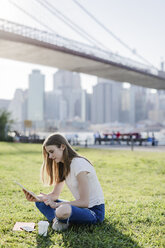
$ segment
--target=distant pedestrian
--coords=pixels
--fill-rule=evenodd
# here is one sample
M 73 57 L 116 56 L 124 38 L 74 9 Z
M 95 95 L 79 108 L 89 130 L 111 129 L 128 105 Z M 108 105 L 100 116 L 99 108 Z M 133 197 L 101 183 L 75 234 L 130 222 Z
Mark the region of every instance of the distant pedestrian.
M 116 134 L 116 138 L 119 139 L 121 134 L 120 134 L 119 130 Z
M 114 140 L 116 139 L 116 135 L 114 131 L 112 133 L 112 137 L 111 144 L 114 145 Z
M 153 132 L 152 135 L 152 146 L 155 146 L 155 137 Z
M 116 133 L 116 136 L 118 144 L 120 144 L 120 137 L 121 135 L 119 131 Z
M 98 132 L 94 133 L 94 143 L 97 144 L 97 141 L 100 145 L 101 143 L 101 136 L 99 132 L 97 131 Z

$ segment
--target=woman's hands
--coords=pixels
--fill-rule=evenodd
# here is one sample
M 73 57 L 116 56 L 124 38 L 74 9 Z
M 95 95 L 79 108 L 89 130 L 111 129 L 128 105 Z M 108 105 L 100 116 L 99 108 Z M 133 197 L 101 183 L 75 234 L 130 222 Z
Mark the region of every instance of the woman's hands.
M 48 200 L 44 200 L 44 202 L 45 204 L 50 206 L 50 207 L 55 209 L 60 206 L 59 205 L 59 204 L 51 199 L 46 199 Z
M 39 200 L 37 199 L 30 194 L 26 191 L 23 188 L 23 191 L 27 200 L 33 202 L 43 202 L 47 205 L 48 205 L 53 208 L 57 208 L 59 205 L 59 203 L 56 203 L 55 201 L 56 199 L 54 198 L 56 198 L 53 193 L 48 194 L 40 193 L 41 194 L 36 196 L 41 200 Z
M 57 200 L 53 193 L 47 194 L 41 193 L 41 194 L 43 198 L 43 202 L 47 205 L 48 205 L 53 208 L 57 208 L 58 207 L 58 203 L 55 202 L 55 200 Z
M 51 199 L 55 201 L 56 199 L 57 201 L 57 197 L 52 193 L 47 194 L 43 193 L 40 193 L 41 198 L 42 196 L 43 201 L 48 200 L 46 199 Z

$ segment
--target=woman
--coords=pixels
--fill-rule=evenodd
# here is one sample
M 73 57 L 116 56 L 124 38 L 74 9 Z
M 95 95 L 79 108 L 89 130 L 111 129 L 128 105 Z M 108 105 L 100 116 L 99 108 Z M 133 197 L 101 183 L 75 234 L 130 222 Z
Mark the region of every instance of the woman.
M 43 182 L 50 185 L 54 184 L 54 190 L 49 194 L 42 194 L 39 202 L 35 198 L 25 191 L 24 192 L 27 200 L 31 201 L 35 201 L 37 207 L 41 212 L 48 220 L 48 221 L 53 222 L 52 227 L 54 230 L 59 231 L 67 229 L 70 223 L 83 224 L 95 224 L 104 220 L 105 209 L 104 204 L 104 200 L 103 193 L 94 168 L 90 162 L 85 158 L 78 155 L 72 148 L 66 139 L 60 134 L 56 133 L 51 135 L 44 141 L 43 146 L 43 155 L 44 159 L 42 168 L 41 173 Z M 65 182 L 72 193 L 75 199 L 74 201 L 62 201 L 58 200 L 63 187 Z

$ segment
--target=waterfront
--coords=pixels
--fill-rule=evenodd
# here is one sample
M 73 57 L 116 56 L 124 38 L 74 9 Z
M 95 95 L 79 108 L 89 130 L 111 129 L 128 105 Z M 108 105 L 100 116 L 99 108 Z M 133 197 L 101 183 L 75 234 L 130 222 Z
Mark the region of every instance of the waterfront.
M 85 145 L 86 140 L 87 142 L 87 144 L 90 145 L 94 145 L 94 132 L 78 132 L 74 131 L 76 132 L 61 132 L 67 139 L 73 141 L 70 143 L 75 143 L 73 144 L 80 143 L 81 145 Z M 146 138 L 147 136 L 152 137 L 152 134 L 154 133 L 154 136 L 157 141 L 158 139 L 158 146 L 165 146 L 165 130 L 163 129 L 159 132 L 144 132 L 140 132 L 142 138 Z M 43 139 L 49 135 L 50 134 L 52 133 L 48 132 L 39 132 L 38 134 L 41 139 Z M 101 136 L 103 136 L 103 132 L 100 132 Z M 121 146 L 115 145 L 116 148 Z M 149 143 L 145 145 L 148 146 L 149 146 Z M 122 146 L 126 146 L 123 144 L 122 144 Z M 107 148 L 107 145 L 106 146 Z M 112 145 L 111 146 L 112 148 Z

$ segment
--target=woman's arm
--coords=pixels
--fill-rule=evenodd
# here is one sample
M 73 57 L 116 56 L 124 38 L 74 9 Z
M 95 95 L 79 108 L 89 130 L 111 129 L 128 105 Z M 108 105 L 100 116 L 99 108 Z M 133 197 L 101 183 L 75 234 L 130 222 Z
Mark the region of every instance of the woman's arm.
M 51 194 L 50 192 L 52 200 L 54 200 L 54 201 L 58 199 L 61 192 L 65 183 L 65 181 L 58 183 L 56 183 L 54 188 L 52 192 Z
M 48 194 L 46 194 L 40 193 L 42 194 L 44 203 L 47 204 L 48 200 L 50 200 L 54 202 L 55 201 L 58 199 L 61 192 L 65 183 L 65 181 L 58 183 L 56 183 L 54 188 L 52 192 Z
M 89 188 L 87 174 L 89 172 L 84 171 L 82 172 L 80 172 L 77 176 L 78 183 L 79 199 L 74 201 L 71 201 L 70 203 L 71 205 L 80 207 L 87 208 L 89 204 Z
M 53 201 L 54 201 L 58 199 L 63 187 L 65 182 L 63 181 L 64 182 L 57 183 L 54 188 L 52 192 L 48 194 L 40 193 L 41 194 L 37 197 L 41 200 L 38 200 L 28 193 L 27 191 L 23 190 L 23 191 L 25 195 L 27 200 L 29 201 L 36 202 L 38 201 L 43 202 L 43 201 L 45 202 L 49 199 Z
M 80 196 L 78 200 L 67 202 L 54 203 L 53 201 L 49 200 L 46 202 L 44 201 L 46 205 L 50 205 L 52 208 L 56 208 L 60 206 L 61 205 L 65 204 L 69 204 L 75 206 L 85 208 L 87 208 L 89 204 L 89 188 L 88 183 L 87 172 L 83 171 L 84 172 L 80 172 L 77 176 L 78 184 L 79 196 Z

